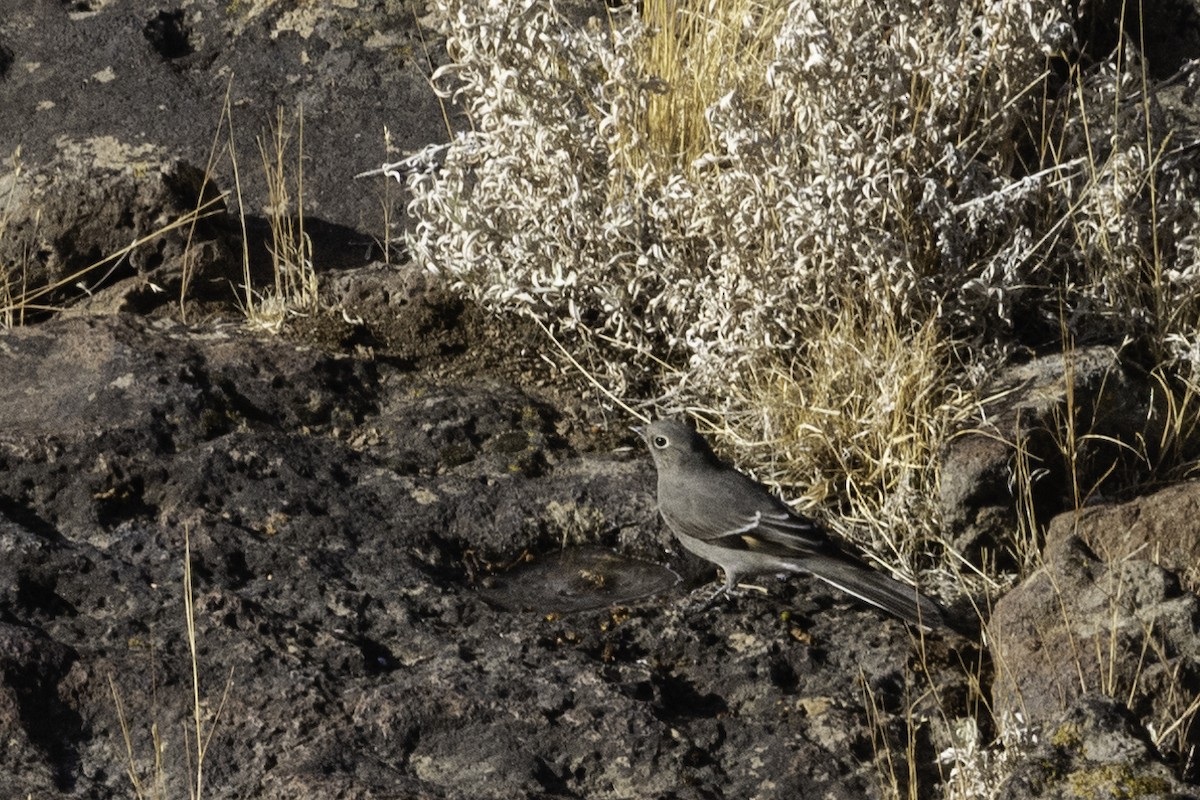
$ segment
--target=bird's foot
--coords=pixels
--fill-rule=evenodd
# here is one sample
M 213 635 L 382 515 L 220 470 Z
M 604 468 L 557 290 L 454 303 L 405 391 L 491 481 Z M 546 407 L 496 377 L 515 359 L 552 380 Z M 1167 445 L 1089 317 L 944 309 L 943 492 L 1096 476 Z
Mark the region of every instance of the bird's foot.
M 686 613 L 707 611 L 722 600 L 732 601 L 742 594 L 724 584 L 718 584 L 714 590 L 711 586 L 699 587 L 690 594 L 685 603 L 683 609 Z

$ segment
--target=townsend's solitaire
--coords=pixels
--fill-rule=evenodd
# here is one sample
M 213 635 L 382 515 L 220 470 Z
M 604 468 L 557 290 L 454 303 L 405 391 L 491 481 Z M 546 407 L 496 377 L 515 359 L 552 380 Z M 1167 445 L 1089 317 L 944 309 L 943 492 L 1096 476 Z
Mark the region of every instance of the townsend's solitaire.
M 760 484 L 718 460 L 704 438 L 682 422 L 661 419 L 635 431 L 645 440 L 655 463 L 659 512 L 686 550 L 720 566 L 727 578 L 720 592 L 732 594 L 740 580 L 746 576 L 787 572 L 806 573 L 912 624 L 932 629 L 945 624 L 941 607 L 912 588 L 874 570 L 838 546 L 817 523 L 797 514 Z

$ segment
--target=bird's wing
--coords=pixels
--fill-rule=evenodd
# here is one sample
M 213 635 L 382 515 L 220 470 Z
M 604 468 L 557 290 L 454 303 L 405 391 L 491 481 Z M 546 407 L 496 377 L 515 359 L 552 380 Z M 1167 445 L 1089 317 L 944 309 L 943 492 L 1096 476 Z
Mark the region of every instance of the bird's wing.
M 832 543 L 818 523 L 786 510 L 757 511 L 746 520 L 746 524 L 722 537 L 720 541 L 728 545 L 784 557 L 799 558 L 818 553 L 829 552 Z M 740 540 L 741 544 L 734 543 L 735 539 Z
M 673 521 L 682 533 L 733 549 L 750 549 L 793 558 L 819 552 L 829 552 L 831 542 L 819 524 L 795 513 L 760 484 L 737 472 L 727 470 L 718 481 L 693 483 L 696 497 L 704 496 L 706 500 L 686 508 Z

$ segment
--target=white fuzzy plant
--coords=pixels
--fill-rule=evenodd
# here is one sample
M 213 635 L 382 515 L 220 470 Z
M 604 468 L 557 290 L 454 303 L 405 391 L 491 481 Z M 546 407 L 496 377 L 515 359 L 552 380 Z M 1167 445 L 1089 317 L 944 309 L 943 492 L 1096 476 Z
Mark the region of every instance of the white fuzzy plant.
M 1020 231 L 996 240 L 1028 196 L 1061 177 L 1051 169 L 1021 183 L 1005 178 L 1014 130 L 1035 97 L 1047 60 L 1068 35 L 1061 3 L 1027 2 L 868 3 L 861 0 L 792 3 L 776 20 L 771 57 L 754 76 L 730 63 L 738 78 L 706 112 L 711 151 L 685 164 L 646 156 L 658 147 L 641 126 L 653 93 L 665 90 L 638 55 L 654 33 L 633 14 L 598 21 L 561 13 L 550 0 L 432 0 L 427 21 L 445 34 L 452 63 L 438 71 L 434 82 L 466 108 L 473 129 L 448 145 L 440 168 L 410 174 L 411 213 L 417 223 L 408 243 L 415 259 L 492 309 L 528 311 L 594 359 L 589 364 L 619 393 L 637 372 L 669 365 L 664 381 L 685 384 L 687 397 L 712 400 L 763 360 L 801 349 L 814 317 L 826 316 L 848 295 L 863 295 L 883 313 L 920 315 L 950 286 L 963 288 L 954 307 L 973 315 L 1005 315 L 1004 290 L 1025 280 L 1001 255 Z M 744 36 L 763 36 L 758 19 L 749 14 Z

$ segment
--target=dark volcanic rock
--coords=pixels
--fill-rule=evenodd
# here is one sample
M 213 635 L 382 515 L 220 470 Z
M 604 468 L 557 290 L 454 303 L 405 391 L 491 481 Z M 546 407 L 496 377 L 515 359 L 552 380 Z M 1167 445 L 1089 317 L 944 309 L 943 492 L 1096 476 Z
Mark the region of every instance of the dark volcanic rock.
M 1121 705 L 1143 741 L 1158 735 L 1157 747 L 1178 757 L 1196 748 L 1196 735 L 1188 724 L 1175 724 L 1190 717 L 1189 707 L 1200 683 L 1200 636 L 1196 635 L 1200 601 L 1194 594 L 1182 592 L 1174 575 L 1147 561 L 1129 559 L 1110 562 L 1099 560 L 1077 536 L 1065 534 L 1047 544 L 1044 566 L 1000 599 L 991 620 L 996 677 L 992 689 L 995 716 L 1001 727 L 1029 727 L 1046 738 L 1070 715 L 1082 698 L 1101 695 Z M 1094 737 L 1079 737 L 1088 749 L 1100 746 Z
M 208 797 L 496 797 L 567 795 L 610 797 L 871 797 L 891 768 L 874 760 L 878 748 L 915 752 L 920 785 L 933 786 L 934 733 L 920 725 L 909 739 L 906 725 L 965 707 L 970 694 L 948 642 L 931 641 L 916 671 L 917 647 L 904 627 L 801 580 L 704 612 L 686 611 L 677 589 L 614 606 L 603 601 L 564 617 L 551 608 L 514 613 L 491 606 L 480 591 L 512 566 L 582 543 L 691 569 L 693 564 L 667 555 L 654 509 L 649 459 L 575 452 L 560 439 L 555 411 L 526 393 L 501 385 L 436 386 L 385 362 L 338 356 L 230 327 L 200 329 L 120 316 L 60 320 L 0 335 L 0 713 L 8 744 L 0 754 L 0 795 L 119 798 L 130 794 L 126 730 L 141 784 L 182 796 L 195 764 L 192 677 L 182 574 L 188 545 L 204 737 L 212 730 L 202 773 Z
M 1118 561 L 1131 558 L 1153 561 L 1166 569 L 1179 573 L 1193 590 L 1200 585 L 1200 482 L 1192 480 L 1168 487 L 1125 503 L 1098 505 L 1084 508 L 1077 514 L 1062 514 L 1052 520 L 1047 535 L 1050 540 L 1060 539 L 1073 534 L 1078 535 L 1095 552 L 1107 561 Z
M 1012 552 L 1019 508 L 1027 504 L 1025 511 L 1041 523 L 1087 499 L 1073 496 L 1076 489 L 1089 495 L 1113 483 L 1127 485 L 1138 460 L 1131 455 L 1142 441 L 1156 441 L 1156 426 L 1163 424 L 1160 416 L 1149 414 L 1155 395 L 1149 386 L 1130 372 L 1113 349 L 1106 347 L 1082 348 L 1068 356 L 1058 354 L 1037 358 L 999 373 L 983 394 L 995 398 L 985 421 L 951 439 L 942 455 L 939 500 L 945 524 L 960 551 L 975 560 L 986 550 L 1011 566 L 1022 566 L 1019 559 L 1033 554 Z M 1013 487 L 1029 485 L 1029 497 L 1017 498 Z
M 441 105 L 425 79 L 433 67 L 425 57 L 439 58 L 437 41 L 422 42 L 411 5 L 393 2 L 280 4 L 218 0 L 161 6 L 134 0 L 71 3 L 58 0 L 31 0 L 0 5 L 0 142 L 4 161 L 18 145 L 26 162 L 43 165 L 55 155 L 57 138 L 112 137 L 125 143 L 158 145 L 192 164 L 206 165 L 221 122 L 227 88 L 234 116 L 233 143 L 239 158 L 241 187 L 248 214 L 259 216 L 267 197 L 257 138 L 268 139 L 279 108 L 291 119 L 302 109 L 306 152 L 319 154 L 303 167 L 310 216 L 340 227 L 339 244 L 356 241 L 364 254 L 372 235 L 383 236 L 382 188 L 378 183 L 354 182 L 351 176 L 389 160 L 383 133 L 387 126 L 393 147 L 410 151 L 447 137 Z M 233 186 L 232 168 L 222 159 L 214 177 L 225 189 Z M 401 218 L 402 203 L 391 213 Z M 349 235 L 350 228 L 370 233 Z
M 1075 800 L 1079 798 L 1189 798 L 1197 796 L 1178 783 L 1157 755 L 1125 708 L 1111 698 L 1089 693 L 1071 701 L 1066 709 L 1056 715 L 1052 724 L 1039 726 L 1040 736 L 1029 744 L 1016 768 L 995 791 L 995 797 L 1005 800 Z

